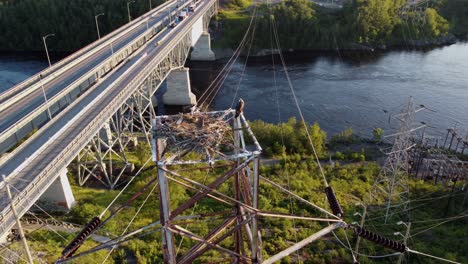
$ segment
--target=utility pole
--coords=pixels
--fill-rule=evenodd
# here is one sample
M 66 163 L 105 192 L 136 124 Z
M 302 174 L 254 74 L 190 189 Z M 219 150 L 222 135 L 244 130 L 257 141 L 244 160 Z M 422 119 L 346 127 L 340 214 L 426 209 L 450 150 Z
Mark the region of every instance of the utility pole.
M 33 264 L 33 259 L 28 246 L 20 220 L 20 219 L 17 213 L 15 205 L 14 205 L 12 196 L 9 184 L 8 183 L 4 174 L 3 173 L 2 178 L 6 187 L 8 197 L 10 201 L 11 205 L 11 209 L 16 221 L 16 223 L 18 227 L 19 234 L 26 252 L 28 263 Z

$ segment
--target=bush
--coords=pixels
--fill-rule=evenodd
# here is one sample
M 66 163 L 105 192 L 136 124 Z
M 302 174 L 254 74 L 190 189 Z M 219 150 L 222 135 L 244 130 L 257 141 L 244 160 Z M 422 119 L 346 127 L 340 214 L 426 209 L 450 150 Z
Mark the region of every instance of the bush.
M 264 146 L 266 155 L 271 156 L 287 154 L 294 154 L 313 155 L 313 151 L 310 145 L 306 130 L 304 124 L 296 120 L 296 118 L 291 118 L 285 123 L 281 123 L 277 125 L 271 124 L 258 120 L 254 121 L 250 124 L 255 135 L 259 142 Z M 325 146 L 326 138 L 326 134 L 317 123 L 314 124 L 308 127 L 309 133 L 317 153 L 320 157 L 324 156 L 326 151 Z

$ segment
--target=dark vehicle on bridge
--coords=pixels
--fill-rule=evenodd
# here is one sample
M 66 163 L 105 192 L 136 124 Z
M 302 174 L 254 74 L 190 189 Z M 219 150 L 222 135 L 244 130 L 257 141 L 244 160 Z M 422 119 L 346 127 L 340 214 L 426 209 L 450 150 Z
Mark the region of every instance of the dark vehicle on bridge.
M 181 11 L 180 12 L 178 18 L 181 22 L 187 15 L 187 13 L 185 9 Z

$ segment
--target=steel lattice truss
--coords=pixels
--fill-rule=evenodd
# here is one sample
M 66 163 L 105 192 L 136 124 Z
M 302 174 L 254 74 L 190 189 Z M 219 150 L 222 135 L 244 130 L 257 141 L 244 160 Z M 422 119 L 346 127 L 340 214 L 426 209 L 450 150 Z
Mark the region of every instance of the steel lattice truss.
M 203 132 L 197 133 L 197 137 L 209 137 L 219 133 L 227 134 L 219 136 L 220 142 L 203 142 L 212 150 L 214 155 L 207 154 L 202 148 L 195 148 L 191 145 L 180 145 L 179 143 L 191 138 L 196 131 L 189 126 L 194 123 L 190 115 L 162 116 L 155 119 L 153 133 L 153 158 L 158 167 L 160 214 L 160 221 L 162 228 L 164 263 L 191 263 L 206 252 L 210 250 L 216 250 L 225 255 L 235 263 L 248 263 L 261 261 L 260 242 L 260 233 L 258 229 L 258 195 L 259 175 L 258 175 L 260 147 L 242 114 L 239 118 L 234 118 L 234 109 L 220 112 L 198 113 L 192 115 L 199 119 L 204 119 L 209 122 L 202 122 L 196 130 Z M 177 223 L 177 217 L 192 218 L 193 209 L 202 199 L 212 199 L 225 207 L 222 211 L 199 213 L 197 219 L 201 221 L 208 221 L 208 231 L 202 234 L 196 231 L 190 230 L 189 226 L 183 227 Z M 214 167 L 227 167 L 223 175 L 217 177 L 209 183 L 199 183 L 188 175 L 176 170 L 182 167 L 184 172 L 192 169 L 209 171 Z M 182 186 L 194 193 L 192 197 L 182 203 L 174 209 L 170 207 L 171 201 L 171 192 L 169 182 Z M 187 238 L 191 241 L 191 247 L 177 256 L 176 249 L 175 236 Z M 169 133 L 163 127 L 180 127 L 186 129 L 186 133 L 168 140 Z M 197 150 L 204 157 L 199 160 L 184 159 L 186 153 Z M 244 138 L 244 130 L 255 146 L 253 150 L 248 150 Z M 222 145 L 232 147 L 227 151 L 221 151 Z M 218 122 L 216 129 L 209 129 L 214 122 Z M 213 216 L 219 216 L 219 220 L 213 220 Z M 234 243 L 223 243 L 228 239 Z M 220 128 L 221 124 L 227 129 Z M 199 167 L 204 164 L 209 166 Z
M 408 166 L 409 156 L 408 151 L 414 146 L 410 139 L 413 130 L 412 126 L 415 112 L 413 101 L 411 98 L 407 105 L 400 114 L 395 116 L 399 122 L 399 129 L 395 135 L 393 146 L 371 190 L 370 197 L 370 204 L 377 203 L 375 204 L 385 203 L 386 208 L 385 213 L 385 224 L 395 214 L 394 212 L 407 209 L 409 201 L 409 193 L 408 180 L 409 164 Z
M 156 91 L 172 70 L 182 67 L 189 55 L 192 42 L 192 36 L 191 31 L 188 31 L 179 43 L 169 51 L 169 55 L 154 65 L 148 65 L 151 69 L 147 78 L 140 86 L 93 138 L 77 157 L 76 163 L 78 175 L 78 183 L 83 186 L 87 181 L 91 177 L 102 183 L 108 188 L 113 189 L 116 185 L 124 172 L 131 171 L 134 166 L 128 160 L 124 153 L 123 153 L 130 143 L 136 144 L 138 138 L 144 138 L 149 144 L 151 133 L 151 125 L 150 120 L 156 116 L 154 109 L 153 96 Z M 211 18 L 217 11 L 217 2 L 203 16 L 204 31 L 208 29 L 208 25 Z M 117 168 L 114 164 L 118 164 Z

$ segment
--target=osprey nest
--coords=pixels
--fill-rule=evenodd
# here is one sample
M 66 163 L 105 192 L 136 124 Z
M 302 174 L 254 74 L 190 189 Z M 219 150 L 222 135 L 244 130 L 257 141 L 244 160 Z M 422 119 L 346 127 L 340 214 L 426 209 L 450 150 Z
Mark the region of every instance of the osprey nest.
M 167 116 L 158 120 L 157 129 L 157 137 L 166 139 L 167 149 L 186 150 L 209 154 L 210 153 L 217 152 L 218 146 L 232 141 L 231 131 L 232 131 L 228 121 L 232 118 L 232 112 L 226 111 L 227 112 L 215 113 L 217 114 L 196 112 L 192 114 L 190 113 L 181 113 L 177 115 Z

